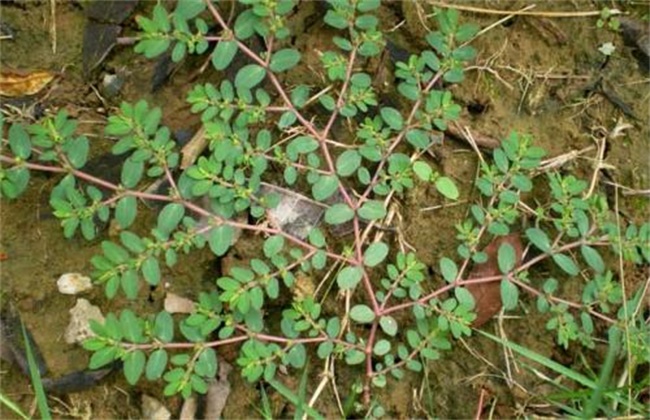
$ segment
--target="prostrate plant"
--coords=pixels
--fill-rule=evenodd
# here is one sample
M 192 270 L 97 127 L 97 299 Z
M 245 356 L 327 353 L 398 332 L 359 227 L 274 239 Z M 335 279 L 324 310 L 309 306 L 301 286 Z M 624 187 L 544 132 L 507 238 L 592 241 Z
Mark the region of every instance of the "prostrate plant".
M 425 38 L 432 48 L 396 64 L 397 89 L 406 106 L 381 106 L 372 76 L 359 69 L 386 46 L 374 12 L 380 5 L 379 0 L 332 0 L 323 21 L 341 31 L 333 39 L 333 49 L 319 55 L 329 85 L 319 91 L 303 83 L 289 88 L 283 83 L 301 61 L 301 53 L 288 45 L 287 17 L 295 6 L 294 1 L 240 1 L 245 7 L 230 27 L 213 2 L 180 0 L 172 13 L 156 4 L 152 18 L 138 17 L 142 32 L 135 50 L 151 59 L 172 48 L 172 60 L 210 51 L 213 68 L 220 71 L 228 68 L 239 53 L 248 59 L 231 80 L 196 85 L 187 93 L 192 112 L 200 113 L 209 151 L 181 171 L 178 148 L 167 127 L 161 126 L 162 112 L 142 101 L 134 105 L 126 103 L 107 121 L 106 135 L 117 140 L 112 153 L 126 155 L 118 185 L 84 173 L 89 147 L 87 138 L 75 135 L 76 123 L 63 112 L 27 127 L 11 124 L 1 150 L 0 190 L 3 197 L 15 198 L 27 188 L 31 169 L 64 174 L 52 193 L 50 202 L 67 238 L 79 231 L 86 240 L 98 236 L 98 223 L 114 218 L 121 229 L 118 242 L 102 241 L 102 255 L 93 256 L 94 280 L 104 285 L 108 299 L 122 291 L 129 299 L 137 298 L 143 282 L 158 286 L 163 270 L 176 264 L 179 256 L 207 246 L 218 257 L 225 255 L 244 230 L 266 235 L 261 255 L 217 278 L 213 289 L 201 293 L 191 316 L 173 316 L 166 312 L 141 316 L 126 308 L 118 314 L 109 313 L 104 324 L 92 323 L 96 336 L 83 343 L 92 352 L 91 369 L 122 359 L 127 382 L 134 384 L 141 378 L 166 381 L 165 395 L 203 393 L 218 370 L 217 347 L 240 342 L 238 364 L 248 381 L 273 381 L 278 369 L 303 369 L 311 350 L 329 362 L 363 366 L 364 403 L 370 403 L 373 387 L 385 387 L 389 376 L 400 378 L 451 349 L 455 339 L 472 334 L 471 324 L 476 317 L 474 298 L 465 285 L 500 281 L 504 310 L 516 310 L 521 290 L 536 297 L 538 310 L 549 313 L 548 329 L 556 331 L 558 341 L 566 347 L 574 340 L 593 347 L 597 323 L 627 330 L 624 352 L 633 353 L 635 365 L 649 360 L 646 330 L 639 310 L 642 290 L 625 295 L 598 251 L 607 245 L 633 262 L 650 261 L 650 225 L 630 226 L 622 235 L 602 196 L 585 197 L 585 183 L 571 176 L 547 175 L 553 199 L 531 212 L 520 196 L 533 191 L 533 175 L 544 153 L 526 136 L 511 134 L 493 154 L 493 163 L 483 163 L 477 186 L 484 198 L 470 206 L 471 218 L 458 223 L 458 258 L 443 258 L 439 265 L 445 286 L 427 276 L 424 264 L 412 253 L 397 252 L 387 240 L 371 241 L 371 233 L 387 215 L 388 205 L 419 182 L 432 183 L 443 196 L 455 200 L 459 193 L 452 180 L 437 173 L 421 156 L 436 143 L 432 130 L 442 130 L 461 113 L 448 87 L 463 80 L 463 65 L 474 58 L 474 49 L 466 44 L 478 33 L 475 25 L 459 24 L 456 10 L 437 11 L 438 30 Z M 351 235 L 341 238 L 316 225 L 303 237 L 283 230 L 270 211 L 280 203 L 279 189 L 262 187 L 277 181 L 276 171 L 281 170 L 285 187 L 303 191 L 327 208 L 323 220 L 329 227 L 351 226 Z M 508 235 L 520 225 L 524 210 L 535 224 L 524 233 L 537 254 L 518 265 L 512 245 L 502 245 L 498 253 L 499 276 L 466 279 L 469 264 L 487 261 L 480 245 L 493 237 Z M 293 292 L 299 276 L 319 277 L 334 266 L 338 291 L 347 297 L 335 312 L 325 310 L 326 291 L 310 297 Z M 531 268 L 550 259 L 572 278 L 581 272 L 587 279 L 580 302 L 564 297 L 559 280 L 535 278 Z M 139 198 L 164 203 L 150 235 L 142 237 L 128 230 L 137 218 Z M 168 193 L 142 192 L 146 180 L 163 177 L 169 185 Z M 281 322 L 269 322 L 268 313 L 277 310 L 279 294 L 292 297 L 282 309 Z M 332 126 L 343 119 L 351 130 L 345 139 L 333 139 Z M 258 54 L 245 42 L 253 37 L 262 37 L 266 50 Z M 212 35 L 203 16 L 219 26 L 219 35 Z M 383 412 L 381 405 L 373 401 L 375 416 Z M 242 215 L 251 215 L 253 223 L 242 222 Z M 581 269 L 578 252 L 589 268 Z

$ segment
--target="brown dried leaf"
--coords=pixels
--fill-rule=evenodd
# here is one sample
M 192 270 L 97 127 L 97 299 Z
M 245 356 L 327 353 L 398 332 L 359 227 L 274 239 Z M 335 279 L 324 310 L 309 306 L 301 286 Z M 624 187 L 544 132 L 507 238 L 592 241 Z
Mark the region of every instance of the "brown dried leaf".
M 501 310 L 502 305 L 499 281 L 485 283 L 474 283 L 467 285 L 467 288 L 473 296 L 475 300 L 477 317 L 472 324 L 473 327 L 479 327 L 485 323 Z M 497 276 L 501 274 L 498 265 L 498 250 L 503 243 L 508 243 L 514 248 L 517 262 L 515 268 L 520 265 L 523 253 L 523 246 L 518 234 L 514 233 L 505 236 L 496 238 L 483 250 L 487 255 L 487 262 L 475 265 L 470 273 L 469 278 L 474 279 Z
M 54 79 L 55 74 L 45 71 L 39 71 L 28 73 L 6 70 L 2 70 L 0 73 L 0 95 L 10 97 L 17 97 L 33 95 L 39 92 L 49 83 Z

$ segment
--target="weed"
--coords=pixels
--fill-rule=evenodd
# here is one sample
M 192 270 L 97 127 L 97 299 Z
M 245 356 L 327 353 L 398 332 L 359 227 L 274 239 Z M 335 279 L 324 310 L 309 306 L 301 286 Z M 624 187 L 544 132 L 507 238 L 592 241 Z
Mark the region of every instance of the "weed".
M 165 381 L 164 395 L 204 393 L 217 371 L 219 346 L 240 343 L 237 365 L 248 382 L 265 380 L 296 405 L 301 413 L 312 414 L 305 395 L 283 388 L 275 378 L 279 369 L 304 369 L 311 349 L 321 360 L 360 368 L 362 406 L 371 417 L 386 413 L 379 400 L 373 400 L 373 390 L 439 359 L 460 338 L 472 335 L 478 302 L 467 286 L 498 284 L 504 311 L 517 311 L 522 293 L 532 296 L 548 319 L 547 328 L 564 348 L 577 344 L 593 348 L 601 331 L 627 331 L 615 358 L 624 353 L 634 367 L 650 360 L 647 326 L 640 310 L 644 289 L 625 291 L 602 256 L 608 249 L 635 263 L 650 262 L 650 224 L 619 226 L 602 195 L 588 193 L 586 181 L 552 171 L 534 182 L 550 186 L 551 200 L 532 209 L 523 199 L 535 189 L 533 179 L 544 153 L 529 136 L 512 132 L 481 166 L 476 186 L 481 195 L 469 207 L 469 217 L 456 225 L 457 253 L 439 260 L 440 279 L 431 278 L 414 253 L 398 251 L 388 239 L 371 240 L 373 229 L 382 226 L 389 204 L 417 185 L 432 185 L 445 199 L 454 200 L 460 195 L 455 182 L 436 171 L 422 156 L 435 142 L 434 131 L 444 131 L 460 112 L 449 87 L 464 80 L 463 68 L 476 54 L 466 43 L 478 32 L 474 25 L 460 23 L 455 9 L 436 13 L 438 30 L 427 35 L 428 48 L 395 65 L 396 86 L 404 105 L 381 105 L 371 75 L 359 69 L 386 46 L 374 12 L 379 6 L 379 0 L 332 0 L 323 22 L 339 31 L 330 50 L 319 55 L 328 86 L 321 92 L 306 84 L 287 87 L 285 77 L 302 61 L 302 54 L 291 46 L 287 23 L 295 2 L 240 0 L 244 8 L 231 26 L 212 2 L 180 0 L 172 12 L 156 4 L 152 17 L 138 17 L 141 32 L 135 50 L 150 59 L 170 50 L 174 62 L 189 54 L 210 53 L 214 70 L 227 70 L 238 54 L 247 60 L 231 80 L 194 85 L 186 96 L 193 112 L 201 115 L 209 152 L 180 169 L 180 154 L 168 128 L 161 125 L 162 111 L 144 101 L 125 103 L 108 120 L 105 135 L 116 140 L 112 152 L 125 155 L 119 185 L 84 172 L 91 145 L 86 137 L 74 134 L 78 123 L 63 112 L 30 125 L 11 124 L 0 152 L 0 192 L 5 199 L 17 198 L 28 186 L 32 170 L 62 175 L 49 200 L 67 239 L 79 233 L 89 241 L 99 235 L 98 223 L 114 218 L 121 230 L 119 241 L 103 240 L 101 254 L 92 258 L 95 279 L 112 299 L 120 292 L 135 300 L 143 283 L 157 287 L 165 268 L 175 266 L 180 256 L 207 247 L 219 258 L 227 253 L 242 230 L 265 236 L 260 256 L 233 268 L 200 295 L 193 314 L 179 319 L 166 312 L 143 316 L 128 309 L 108 314 L 104 324 L 92 323 L 96 336 L 83 344 L 92 353 L 90 367 L 95 369 L 121 359 L 127 381 L 134 385 L 142 378 Z M 282 199 L 277 189 L 264 189 L 263 183 L 278 182 L 278 170 L 286 187 L 291 187 L 325 206 L 324 227 L 314 226 L 303 236 L 287 232 L 270 214 Z M 481 245 L 516 231 L 525 213 L 532 223 L 525 233 L 524 261 L 508 240 L 498 248 L 495 274 L 468 279 L 470 265 L 489 262 Z M 336 290 L 346 298 L 336 311 L 326 310 L 323 302 L 334 297 L 291 294 L 300 276 L 320 276 L 326 271 L 335 273 Z M 162 203 L 150 234 L 142 236 L 130 230 L 140 210 L 139 198 Z M 580 298 L 564 294 L 564 281 L 541 274 L 541 265 L 554 264 L 558 275 L 585 277 Z M 165 178 L 170 189 L 160 194 L 141 191 L 146 179 Z M 275 301 L 281 294 L 294 296 L 281 309 L 281 323 L 269 325 L 266 314 L 278 309 Z M 347 121 L 348 135 L 333 140 L 332 127 L 339 120 Z M 265 51 L 257 53 L 246 44 L 253 36 L 264 39 Z M 351 235 L 336 238 L 328 228 L 350 225 Z M 600 395 L 588 403 L 589 414 L 602 403 Z M 216 36 L 209 29 L 214 22 L 220 30 Z M 358 406 L 355 395 L 346 406 Z

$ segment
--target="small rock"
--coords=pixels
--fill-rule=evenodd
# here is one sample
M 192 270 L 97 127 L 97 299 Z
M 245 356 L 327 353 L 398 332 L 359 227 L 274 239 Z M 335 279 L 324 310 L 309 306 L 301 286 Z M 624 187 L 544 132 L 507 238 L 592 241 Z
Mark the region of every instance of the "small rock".
M 207 419 L 218 419 L 222 417 L 222 413 L 227 401 L 231 388 L 228 378 L 229 373 L 232 369 L 231 365 L 220 359 L 219 364 L 218 380 L 212 380 L 209 384 L 208 391 L 206 397 L 206 406 L 204 416 Z
M 81 293 L 92 288 L 92 283 L 90 278 L 81 274 L 77 273 L 64 273 L 57 281 L 57 285 L 59 292 L 63 294 L 74 295 Z
M 86 339 L 95 335 L 90 328 L 90 319 L 95 320 L 98 322 L 103 323 L 105 318 L 98 307 L 90 304 L 88 300 L 82 298 L 78 298 L 75 306 L 70 310 L 71 318 L 70 322 L 66 330 L 64 338 L 67 343 L 71 344 L 83 342 Z
M 184 400 L 179 417 L 179 420 L 194 420 L 198 417 L 196 415 L 198 408 L 198 401 L 195 395 L 191 395 L 190 397 Z
M 142 402 L 141 409 L 143 418 L 153 420 L 169 420 L 171 417 L 171 413 L 161 402 L 154 398 L 144 394 L 142 396 Z
M 172 314 L 177 313 L 186 313 L 188 314 L 193 312 L 195 307 L 195 303 L 191 300 L 180 296 L 173 293 L 167 293 L 164 302 L 164 310 Z
M 121 75 L 117 74 L 105 74 L 102 81 L 102 93 L 109 99 L 118 95 L 120 91 L 124 84 L 125 80 Z

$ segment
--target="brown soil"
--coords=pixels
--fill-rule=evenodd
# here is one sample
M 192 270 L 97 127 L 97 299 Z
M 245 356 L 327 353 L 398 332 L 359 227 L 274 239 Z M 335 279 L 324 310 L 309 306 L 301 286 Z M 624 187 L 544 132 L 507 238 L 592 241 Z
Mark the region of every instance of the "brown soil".
M 595 145 L 594 138 L 612 130 L 620 120 L 633 126 L 609 143 L 605 160 L 612 180 L 637 191 L 650 189 L 649 162 L 649 102 L 648 75 L 643 73 L 618 34 L 596 27 L 596 17 L 551 19 L 518 16 L 507 24 L 498 25 L 472 42 L 479 53 L 474 67 L 466 72 L 466 81 L 453 89 L 455 100 L 465 108 L 461 122 L 473 132 L 501 139 L 513 130 L 530 133 L 551 157 Z M 196 76 L 203 59 L 187 59 L 160 90 L 152 93 L 150 86 L 155 64 L 134 53 L 130 47 L 117 46 L 87 81 L 83 76 L 81 48 L 84 22 L 83 3 L 57 2 L 55 21 L 50 14 L 50 2 L 15 2 L 2 7 L 2 23 L 9 24 L 17 34 L 15 40 L 0 42 L 2 68 L 60 72 L 60 76 L 39 98 L 48 113 L 63 109 L 80 120 L 80 130 L 91 138 L 95 155 L 102 155 L 110 146 L 102 135 L 107 113 L 123 100 L 133 102 L 142 98 L 164 109 L 164 123 L 173 129 L 195 128 L 200 120 L 191 114 L 183 99 L 192 83 L 221 77 L 209 72 Z M 99 240 L 89 244 L 79 238 L 64 240 L 57 220 L 49 214 L 48 196 L 58 178 L 38 175 L 26 194 L 14 202 L 2 201 L 0 251 L 8 258 L 1 263 L 2 295 L 16 304 L 39 346 L 53 377 L 85 368 L 89 355 L 77 346 L 67 345 L 62 339 L 75 298 L 57 293 L 55 281 L 64 272 L 91 273 L 90 257 L 99 252 Z M 424 374 L 408 374 L 404 380 L 392 381 L 377 396 L 392 417 L 432 416 L 459 419 L 474 416 L 482 391 L 497 417 L 516 416 L 518 407 L 525 409 L 546 393 L 545 382 L 523 367 L 507 366 L 502 347 L 482 337 L 471 337 L 441 359 L 426 366 Z M 461 205 L 446 206 L 433 187 L 419 185 L 400 200 L 398 224 L 406 242 L 416 249 L 419 259 L 435 268 L 440 257 L 455 254 L 455 226 L 467 213 L 466 201 L 477 196 L 472 187 L 476 175 L 477 155 L 463 143 L 448 139 L 435 151 L 437 169 L 456 180 L 462 192 Z M 145 393 L 161 397 L 161 387 L 146 383 L 132 389 L 118 373 L 90 390 L 49 401 L 57 417 L 108 418 L 140 418 L 140 394 Z M 184 259 L 165 273 L 171 291 L 189 298 L 212 286 L 218 267 L 207 251 Z M 570 364 L 578 354 L 560 351 L 544 328 L 546 320 L 531 309 L 528 316 L 504 321 L 504 333 L 525 347 Z M 424 30 L 420 17 L 431 9 L 420 2 L 381 6 L 381 21 L 387 31 L 405 19 L 405 24 L 390 37 L 401 46 L 412 51 L 424 47 Z M 259 417 L 260 392 L 234 373 L 230 375 L 232 391 L 224 415 L 230 418 Z M 298 23 L 294 29 L 306 65 L 317 63 L 316 51 L 327 49 L 334 31 L 319 24 L 306 27 Z M 1 391 L 28 412 L 34 400 L 29 381 L 13 366 L 3 362 L 0 371 Z M 84 297 L 105 310 L 130 307 L 142 314 L 162 309 L 160 296 L 142 291 L 140 301 L 106 300 L 100 286 Z M 585 96 L 585 89 L 599 78 L 641 119 L 634 121 L 601 95 Z M 102 98 L 92 89 L 107 71 L 122 73 L 126 82 L 118 97 Z M 619 204 L 623 213 L 637 222 L 647 220 L 649 207 L 646 196 L 623 196 Z M 591 179 L 595 148 L 563 167 L 578 176 Z M 555 11 L 600 10 L 596 2 L 547 2 L 535 8 Z M 342 400 L 360 371 L 342 365 L 336 373 Z M 498 20 L 498 16 L 462 12 L 461 19 L 486 27 Z M 319 410 L 336 417 L 334 394 L 329 387 L 321 396 Z M 244 237 L 237 251 L 243 259 L 255 255 L 259 239 Z M 516 10 L 528 4 L 522 1 L 478 2 L 474 6 Z M 598 70 L 605 57 L 597 49 L 603 42 L 614 42 L 617 50 L 604 70 Z M 276 416 L 288 416 L 286 401 L 268 389 Z M 296 83 L 313 76 L 307 66 L 290 81 Z M 307 19 L 317 7 L 302 4 L 298 11 Z M 180 403 L 177 398 L 165 403 L 177 415 Z M 499 328 L 495 320 L 482 328 L 498 334 Z M 640 18 L 649 17 L 631 5 L 628 11 Z M 282 379 L 295 389 L 300 377 Z M 52 46 L 51 26 L 56 27 L 56 53 Z M 504 374 L 510 369 L 517 386 L 512 386 Z M 135 25 L 132 18 L 124 24 L 129 35 Z M 586 356 L 600 360 L 601 347 Z M 150 216 L 144 216 L 140 228 L 146 232 Z M 140 5 L 137 13 L 148 13 L 150 4 Z M 309 381 L 313 392 L 320 378 Z M 12 416 L 3 407 L 0 418 Z M 534 302 L 524 301 L 524 307 L 534 307 Z M 312 370 L 318 372 L 314 356 Z

